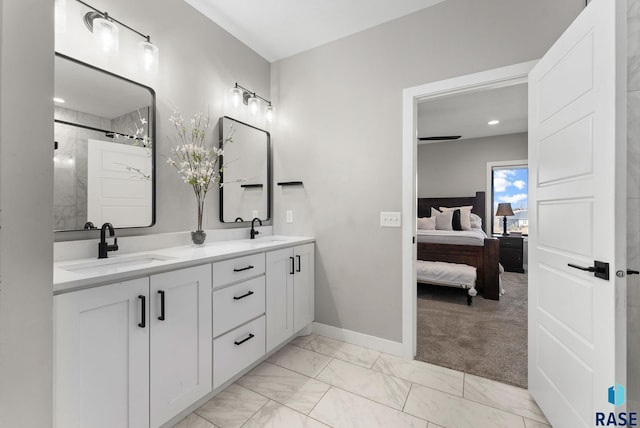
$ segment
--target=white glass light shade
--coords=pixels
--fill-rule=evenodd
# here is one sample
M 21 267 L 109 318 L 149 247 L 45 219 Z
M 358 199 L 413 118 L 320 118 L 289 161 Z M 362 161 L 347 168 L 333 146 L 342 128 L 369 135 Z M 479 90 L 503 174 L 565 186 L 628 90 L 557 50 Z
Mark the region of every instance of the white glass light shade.
M 265 110 L 265 117 L 268 122 L 271 123 L 273 120 L 274 113 L 273 108 L 271 105 L 268 105 Z
M 255 116 L 258 112 L 259 108 L 259 99 L 254 96 L 251 96 L 248 100 L 248 107 L 251 114 Z
M 66 0 L 55 0 L 55 33 L 62 33 L 66 31 Z
M 242 102 L 243 96 L 243 92 L 240 88 L 236 87 L 234 87 L 231 92 L 232 99 L 232 103 L 235 108 L 239 107 Z
M 158 47 L 147 41 L 139 42 L 140 61 L 142 68 L 145 72 L 154 73 L 158 71 L 158 63 L 159 51 Z
M 117 55 L 119 50 L 119 31 L 117 26 L 112 22 L 103 18 L 97 18 L 93 20 L 93 33 L 95 41 L 100 47 L 104 53 L 111 55 Z

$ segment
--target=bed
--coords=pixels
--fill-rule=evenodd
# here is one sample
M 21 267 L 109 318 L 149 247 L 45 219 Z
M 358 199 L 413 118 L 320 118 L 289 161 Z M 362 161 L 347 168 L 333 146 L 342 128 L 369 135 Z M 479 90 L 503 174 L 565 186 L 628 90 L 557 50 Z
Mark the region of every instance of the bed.
M 500 292 L 499 269 L 499 240 L 477 232 L 467 233 L 461 233 L 467 231 L 440 233 L 442 231 L 434 231 L 430 235 L 436 235 L 435 241 L 432 237 L 426 238 L 423 233 L 418 233 L 417 240 L 417 259 L 421 260 L 465 264 L 477 268 L 476 289 L 487 299 L 499 300 Z M 471 212 L 479 216 L 482 220 L 483 227 L 486 227 L 485 214 L 485 192 L 476 192 L 476 196 L 468 197 L 422 198 L 417 199 L 417 217 L 430 217 L 432 208 L 449 207 L 472 206 Z M 464 235 L 475 235 L 475 237 L 465 236 Z

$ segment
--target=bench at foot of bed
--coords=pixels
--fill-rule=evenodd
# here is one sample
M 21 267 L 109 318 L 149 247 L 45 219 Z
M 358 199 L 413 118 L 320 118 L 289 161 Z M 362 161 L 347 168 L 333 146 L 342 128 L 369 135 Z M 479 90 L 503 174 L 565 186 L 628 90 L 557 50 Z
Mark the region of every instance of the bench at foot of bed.
M 473 297 L 477 295 L 475 287 L 477 276 L 476 268 L 465 264 L 418 260 L 417 263 L 417 281 L 421 283 L 425 283 L 443 286 L 461 288 L 467 291 L 467 304 L 471 306 Z

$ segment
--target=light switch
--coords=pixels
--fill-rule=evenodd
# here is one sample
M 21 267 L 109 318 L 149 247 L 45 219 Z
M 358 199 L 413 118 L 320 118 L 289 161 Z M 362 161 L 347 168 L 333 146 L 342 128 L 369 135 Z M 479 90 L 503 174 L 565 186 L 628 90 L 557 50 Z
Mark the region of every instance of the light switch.
M 380 212 L 380 227 L 401 227 L 401 212 Z
M 293 211 L 291 210 L 287 210 L 286 213 L 286 222 L 289 223 L 293 223 Z

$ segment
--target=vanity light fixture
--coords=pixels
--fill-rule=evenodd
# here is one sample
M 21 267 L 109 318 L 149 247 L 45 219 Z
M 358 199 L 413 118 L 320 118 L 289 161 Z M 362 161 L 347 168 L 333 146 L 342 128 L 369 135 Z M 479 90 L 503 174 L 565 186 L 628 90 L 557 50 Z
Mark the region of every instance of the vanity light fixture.
M 260 109 L 260 101 L 264 101 L 267 105 L 264 112 L 264 117 L 268 122 L 272 122 L 274 113 L 272 104 L 270 100 L 268 100 L 240 85 L 236 82 L 234 86 L 231 90 L 231 95 L 232 103 L 237 109 L 241 103 L 247 106 L 250 112 L 253 116 L 257 115 Z
M 106 54 L 113 55 L 117 55 L 119 48 L 119 30 L 118 25 L 123 27 L 145 39 L 139 43 L 140 61 L 141 68 L 147 72 L 156 72 L 158 68 L 158 60 L 159 52 L 158 47 L 152 44 L 149 36 L 138 31 L 118 20 L 112 17 L 106 12 L 101 11 L 81 0 L 75 0 L 79 3 L 87 7 L 92 10 L 85 14 L 83 20 L 87 28 L 92 32 L 97 43 Z

